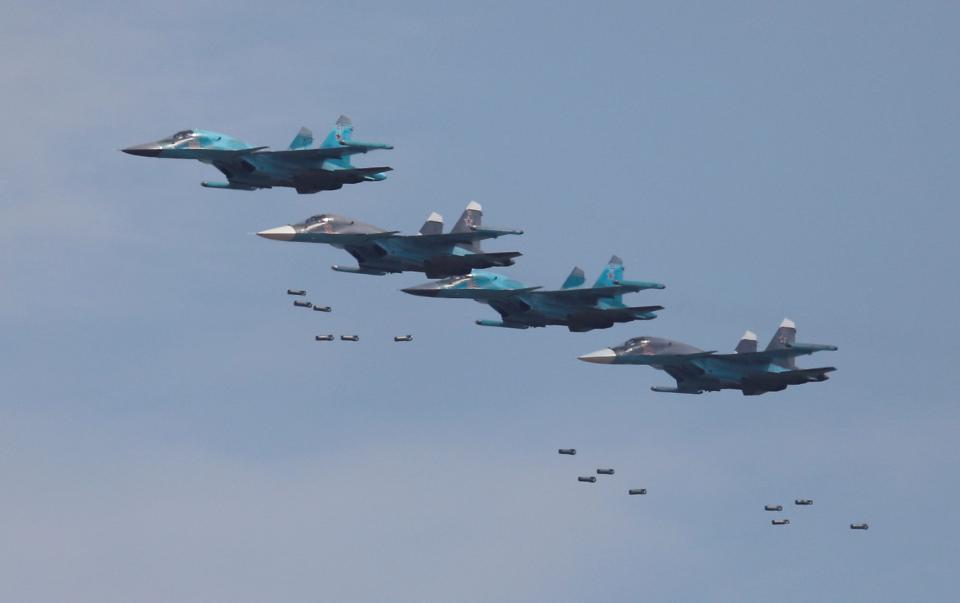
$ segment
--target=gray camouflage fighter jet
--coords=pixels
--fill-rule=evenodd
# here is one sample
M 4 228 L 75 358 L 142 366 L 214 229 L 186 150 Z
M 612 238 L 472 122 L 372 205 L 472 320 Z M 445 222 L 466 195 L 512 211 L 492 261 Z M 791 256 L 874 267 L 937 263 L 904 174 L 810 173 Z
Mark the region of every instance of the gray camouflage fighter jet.
M 358 261 L 358 267 L 333 265 L 332 270 L 356 274 L 379 275 L 409 271 L 425 273 L 429 279 L 468 274 L 474 268 L 503 267 L 513 265 L 520 252 L 484 252 L 479 245 L 481 241 L 507 235 L 520 235 L 524 231 L 482 227 L 482 208 L 478 203 L 471 201 L 451 231 L 443 234 L 443 217 L 433 212 L 416 235 L 403 235 L 396 231 L 389 231 L 342 216 L 330 213 L 312 216 L 303 223 L 268 229 L 257 233 L 260 237 L 284 241 L 325 243 L 347 251 Z
M 582 332 L 610 327 L 614 324 L 656 318 L 655 311 L 662 310 L 662 306 L 627 307 L 622 300 L 623 294 L 648 289 L 664 289 L 661 283 L 623 280 L 623 262 L 614 255 L 592 287 L 580 287 L 586 280 L 582 269 L 575 267 L 559 290 L 543 290 L 539 287 L 526 287 L 520 282 L 493 272 L 476 270 L 467 275 L 427 283 L 402 290 L 415 296 L 471 299 L 489 305 L 501 315 L 502 321 L 476 320 L 477 325 L 521 329 L 551 325 L 563 325 L 573 332 Z
M 582 361 L 605 364 L 628 364 L 647 365 L 666 372 L 677 381 L 676 387 L 651 387 L 657 392 L 697 394 L 725 389 L 740 389 L 745 396 L 784 390 L 787 386 L 827 380 L 834 367 L 824 367 L 809 369 L 797 369 L 795 362 L 796 356 L 810 354 L 821 351 L 836 351 L 838 347 L 831 345 L 795 343 L 796 327 L 792 320 L 784 319 L 765 351 L 757 351 L 757 336 L 750 331 L 746 332 L 737 346 L 734 354 L 718 354 L 714 351 L 704 351 L 690 345 L 662 338 L 645 336 L 630 339 L 621 346 L 599 350 L 579 357 Z

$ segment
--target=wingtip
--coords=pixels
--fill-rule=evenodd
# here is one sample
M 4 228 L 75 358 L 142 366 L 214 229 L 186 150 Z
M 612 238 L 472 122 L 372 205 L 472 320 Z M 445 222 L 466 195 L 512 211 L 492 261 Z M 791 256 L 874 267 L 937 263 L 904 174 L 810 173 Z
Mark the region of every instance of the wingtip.
M 475 211 L 482 211 L 482 207 L 480 204 L 473 200 L 471 200 L 466 207 L 467 212 L 471 210 Z
M 442 215 L 436 212 L 433 212 L 428 216 L 427 221 L 432 222 L 436 222 L 443 223 L 444 220 Z
M 741 340 L 746 340 L 755 341 L 759 340 L 757 334 L 747 329 L 741 338 Z
M 787 328 L 796 329 L 796 326 L 794 322 L 788 318 L 784 318 L 780 325 L 780 328 Z

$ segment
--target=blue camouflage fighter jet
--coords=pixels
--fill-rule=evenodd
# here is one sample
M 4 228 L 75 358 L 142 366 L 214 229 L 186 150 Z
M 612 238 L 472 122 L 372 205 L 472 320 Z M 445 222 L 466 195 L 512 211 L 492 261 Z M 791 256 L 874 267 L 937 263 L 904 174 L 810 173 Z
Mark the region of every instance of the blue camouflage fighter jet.
M 465 298 L 489 305 L 501 315 L 502 321 L 476 320 L 477 325 L 521 329 L 551 325 L 563 325 L 573 332 L 582 332 L 610 327 L 617 323 L 657 318 L 655 312 L 664 308 L 658 305 L 651 306 L 629 307 L 622 302 L 622 294 L 649 289 L 664 289 L 664 285 L 653 282 L 623 281 L 623 263 L 619 257 L 613 256 L 593 287 L 582 288 L 585 278 L 583 270 L 575 266 L 560 290 L 543 290 L 539 287 L 525 287 L 522 283 L 493 272 L 474 270 L 468 275 L 431 282 L 402 290 L 407 293 L 426 297 Z
M 424 272 L 429 279 L 468 274 L 472 269 L 513 265 L 520 252 L 484 252 L 480 246 L 480 241 L 507 235 L 520 235 L 523 231 L 482 227 L 482 208 L 478 203 L 471 201 L 451 231 L 443 234 L 443 217 L 435 212 L 430 215 L 417 234 L 404 236 L 397 231 L 389 231 L 336 214 L 328 213 L 312 216 L 302 223 L 268 229 L 257 233 L 260 237 L 284 241 L 325 243 L 347 251 L 357 260 L 358 267 L 333 265 L 332 270 L 356 274 L 379 275 L 409 271 Z
M 704 351 L 684 343 L 656 337 L 643 336 L 630 339 L 621 346 L 603 349 L 578 357 L 582 361 L 604 364 L 624 364 L 647 365 L 666 372 L 676 380 L 676 387 L 651 387 L 656 392 L 697 394 L 725 389 L 741 390 L 744 396 L 784 390 L 787 386 L 827 380 L 834 367 L 824 367 L 809 369 L 797 369 L 795 357 L 822 351 L 836 351 L 838 347 L 831 345 L 796 343 L 796 327 L 793 321 L 785 319 L 764 351 L 757 351 L 757 335 L 747 330 L 736 347 L 734 354 L 718 354 L 714 351 Z
M 340 189 L 345 184 L 384 180 L 391 167 L 355 167 L 350 163 L 352 155 L 380 149 L 393 149 L 390 144 L 359 142 L 352 139 L 353 125 L 348 117 L 342 115 L 319 147 L 312 147 L 314 140 L 312 132 L 306 127 L 302 128 L 286 150 L 269 151 L 266 146 L 254 146 L 225 134 L 200 129 L 184 130 L 158 141 L 125 148 L 123 152 L 138 156 L 197 160 L 214 166 L 226 176 L 227 182 L 200 182 L 203 187 L 247 191 L 276 187 L 290 187 L 303 194 Z

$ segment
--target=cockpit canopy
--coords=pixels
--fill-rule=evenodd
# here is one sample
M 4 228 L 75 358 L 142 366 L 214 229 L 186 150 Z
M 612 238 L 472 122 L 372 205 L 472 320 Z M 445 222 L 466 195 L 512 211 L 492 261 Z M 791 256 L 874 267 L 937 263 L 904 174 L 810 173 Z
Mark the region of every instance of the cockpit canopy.
M 334 217 L 326 214 L 320 214 L 309 217 L 305 222 L 306 225 L 311 225 L 319 223 L 325 223 L 334 221 Z
M 633 338 L 625 342 L 624 346 L 627 348 L 643 347 L 649 344 L 651 338 L 647 337 L 636 337 L 638 338 Z
M 162 144 L 173 144 L 187 139 L 196 137 L 197 133 L 192 130 L 182 130 L 166 138 L 162 139 L 157 143 Z

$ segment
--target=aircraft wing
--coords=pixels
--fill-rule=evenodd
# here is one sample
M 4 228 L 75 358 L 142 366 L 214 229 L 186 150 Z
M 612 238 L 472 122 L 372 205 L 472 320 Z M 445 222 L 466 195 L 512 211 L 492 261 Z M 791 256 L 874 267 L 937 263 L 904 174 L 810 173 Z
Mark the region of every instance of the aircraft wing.
M 464 232 L 455 232 L 425 235 L 412 235 L 410 236 L 425 243 L 448 244 L 468 244 L 475 241 L 496 238 L 507 235 L 517 235 L 524 234 L 521 230 L 481 228 L 477 228 L 470 231 Z
M 260 152 L 268 153 L 274 157 L 292 160 L 311 160 L 340 158 L 351 155 L 365 153 L 371 150 L 382 149 L 392 149 L 391 145 L 380 145 L 372 143 L 349 143 L 334 147 L 328 147 L 270 151 L 262 151 Z
M 488 302 L 492 304 L 497 303 L 506 302 L 517 298 L 518 295 L 532 292 L 540 288 L 538 287 L 528 287 L 530 288 L 511 289 L 507 290 L 501 289 L 494 290 L 490 289 L 465 288 L 461 289 L 444 289 L 438 297 L 459 298 L 474 299 Z
M 714 356 L 719 359 L 749 363 L 769 362 L 778 359 L 798 356 L 812 354 L 819 351 L 836 351 L 837 347 L 831 345 L 809 344 L 792 344 L 787 347 L 754 352 L 727 354 L 719 354 Z
M 343 246 L 361 246 L 373 243 L 379 240 L 395 237 L 400 231 L 390 231 L 367 234 L 334 234 L 326 233 L 319 230 L 313 232 L 305 232 L 300 235 L 305 238 L 309 237 L 311 242 L 316 242 L 332 244 Z
M 628 285 L 612 285 L 614 286 L 573 289 L 542 291 L 537 292 L 537 295 L 548 296 L 556 300 L 572 303 L 594 304 L 599 300 L 605 298 L 611 298 L 624 293 L 640 291 L 639 287 Z
M 164 155 L 184 159 L 194 159 L 210 163 L 223 162 L 236 162 L 240 160 L 242 156 L 255 154 L 261 152 L 269 147 L 264 146 L 230 150 L 209 148 L 180 148 L 167 151 L 168 155 Z

